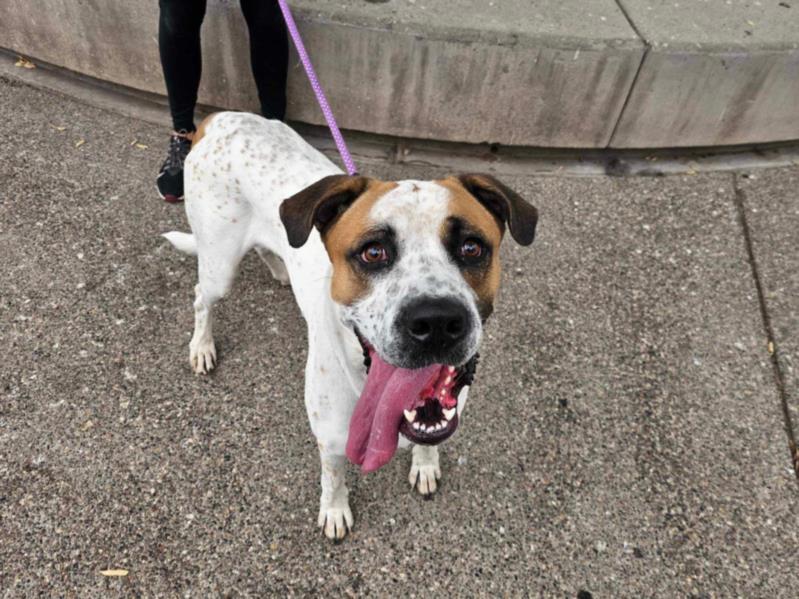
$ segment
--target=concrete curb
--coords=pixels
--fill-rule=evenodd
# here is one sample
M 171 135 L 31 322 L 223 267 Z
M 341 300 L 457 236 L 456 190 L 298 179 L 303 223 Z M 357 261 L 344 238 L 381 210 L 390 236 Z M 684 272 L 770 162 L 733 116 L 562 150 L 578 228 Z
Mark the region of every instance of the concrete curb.
M 342 128 L 379 134 L 433 140 L 557 148 L 657 148 L 756 144 L 799 139 L 799 7 L 731 5 L 690 5 L 675 16 L 671 3 L 635 0 L 597 0 L 588 6 L 580 0 L 508 0 L 491 3 L 470 0 L 418 2 L 391 0 L 382 3 L 326 0 L 297 0 L 292 2 L 308 47 Z M 68 0 L 46 0 L 47 11 L 34 11 L 26 0 L 8 0 L 0 6 L 0 46 L 99 79 L 158 94 L 164 91 L 157 49 L 157 5 L 108 0 L 103 11 Z M 246 29 L 235 1 L 210 0 L 203 32 L 204 74 L 199 100 L 205 104 L 247 110 L 258 109 L 249 68 Z M 290 69 L 289 119 L 317 125 L 324 122 L 295 56 Z
M 381 135 L 344 129 L 348 145 L 358 166 L 366 172 L 379 165 L 392 164 L 440 168 L 455 172 L 490 172 L 498 175 L 577 176 L 657 176 L 722 171 L 748 171 L 752 169 L 799 165 L 799 142 L 733 146 L 718 146 L 711 148 L 635 149 L 600 148 L 596 149 L 538 148 L 492 144 L 472 144 Z M 164 127 L 166 133 L 171 120 L 164 96 L 109 83 L 44 63 L 38 63 L 34 69 L 21 68 L 15 65 L 18 57 L 0 49 L 0 80 L 8 79 L 77 100 L 83 103 Z M 335 162 L 340 163 L 340 156 L 326 126 L 290 121 L 291 125 L 307 140 Z M 200 104 L 197 109 L 197 120 L 219 108 Z

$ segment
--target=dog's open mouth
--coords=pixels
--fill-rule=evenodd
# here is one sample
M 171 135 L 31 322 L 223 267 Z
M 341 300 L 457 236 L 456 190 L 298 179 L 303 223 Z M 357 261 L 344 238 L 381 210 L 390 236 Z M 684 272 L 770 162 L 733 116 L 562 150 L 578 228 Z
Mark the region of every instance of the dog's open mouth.
M 458 425 L 457 397 L 463 387 L 471 384 L 476 368 L 477 354 L 460 367 L 438 364 L 412 370 L 395 367 L 385 362 L 367 342 L 358 336 L 364 351 L 367 380 L 351 419 L 346 454 L 352 462 L 361 466 L 364 472 L 374 471 L 388 462 L 396 451 L 400 432 L 412 442 L 431 445 L 442 442 L 454 433 Z
M 457 403 L 457 396 L 463 386 L 463 371 L 452 366 L 441 366 L 440 370 L 435 376 L 435 382 L 424 389 L 411 409 L 403 410 L 403 418 L 398 431 L 414 443 L 429 444 L 436 444 L 443 441 L 453 433 L 458 426 Z

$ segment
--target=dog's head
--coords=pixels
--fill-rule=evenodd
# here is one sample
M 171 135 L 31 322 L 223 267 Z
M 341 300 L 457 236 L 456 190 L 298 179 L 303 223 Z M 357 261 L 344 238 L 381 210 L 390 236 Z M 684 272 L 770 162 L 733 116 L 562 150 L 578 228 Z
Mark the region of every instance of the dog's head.
M 538 211 L 491 175 L 473 174 L 433 181 L 384 182 L 360 176 L 334 175 L 323 179 L 284 201 L 279 210 L 291 246 L 302 247 L 314 227 L 318 229 L 333 266 L 331 298 L 341 305 L 345 323 L 354 329 L 371 360 L 369 378 L 352 421 L 354 425 L 363 404 L 369 404 L 372 419 L 384 409 L 389 420 L 399 416 L 396 429 L 416 443 L 438 443 L 451 435 L 457 425 L 456 405 L 459 389 L 470 383 L 484 322 L 491 313 L 500 282 L 499 246 L 506 228 L 517 242 L 528 246 L 534 239 Z M 381 445 L 368 439 L 360 444 L 361 461 L 349 456 L 370 471 L 392 457 L 369 459 L 369 451 Z M 351 425 L 349 444 L 358 444 Z M 360 436 L 371 434 L 371 421 Z

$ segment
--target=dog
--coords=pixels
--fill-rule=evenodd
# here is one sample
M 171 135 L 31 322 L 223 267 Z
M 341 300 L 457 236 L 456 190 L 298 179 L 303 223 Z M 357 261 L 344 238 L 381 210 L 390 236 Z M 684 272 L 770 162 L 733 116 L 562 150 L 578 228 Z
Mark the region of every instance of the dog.
M 491 314 L 500 281 L 499 247 L 506 228 L 517 242 L 527 246 L 534 240 L 538 210 L 489 174 L 469 174 L 432 181 L 384 181 L 344 173 L 285 124 L 246 113 L 224 112 L 211 115 L 199 126 L 185 164 L 185 207 L 192 233 L 170 232 L 163 235 L 179 250 L 197 256 L 198 274 L 194 305 L 195 326 L 189 347 L 191 365 L 195 373 L 206 374 L 218 364 L 212 330 L 212 307 L 229 291 L 242 256 L 255 248 L 277 281 L 291 286 L 307 325 L 309 349 L 305 373 L 305 406 L 321 459 L 321 493 L 318 525 L 329 539 L 342 539 L 354 524 L 345 479 L 346 458 L 370 473 L 390 461 L 398 446 L 413 445 L 409 483 L 425 496 L 436 492 L 440 473 L 437 445 L 456 431 L 474 373 L 483 324 Z

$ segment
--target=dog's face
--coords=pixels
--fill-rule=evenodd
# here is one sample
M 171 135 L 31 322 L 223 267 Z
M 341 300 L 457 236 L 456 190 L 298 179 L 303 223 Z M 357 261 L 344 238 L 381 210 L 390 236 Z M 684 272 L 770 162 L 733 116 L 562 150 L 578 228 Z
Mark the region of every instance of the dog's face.
M 458 388 L 453 381 L 476 354 L 481 339 L 483 322 L 491 314 L 500 279 L 499 247 L 506 225 L 516 240 L 527 245 L 533 240 L 537 218 L 537 210 L 489 175 L 467 175 L 435 181 L 384 182 L 357 176 L 336 175 L 325 178 L 282 203 L 281 214 L 291 245 L 299 248 L 307 239 L 313 226 L 318 228 L 333 267 L 331 298 L 343 307 L 344 324 L 353 327 L 372 358 L 395 369 L 418 372 L 433 365 L 442 365 L 440 381 L 445 396 L 457 395 Z M 443 440 L 441 433 L 430 440 Z
M 495 179 L 486 175 L 468 175 L 430 182 L 424 181 L 385 182 L 342 175 L 327 177 L 286 201 L 280 210 L 293 246 L 303 245 L 312 225 L 317 225 L 334 268 L 330 294 L 343 308 L 344 319 L 388 362 L 397 367 L 413 369 L 436 363 L 462 365 L 474 355 L 480 342 L 483 321 L 491 314 L 500 279 L 499 247 L 507 222 L 518 241 L 525 244 L 532 242 L 537 218 L 536 210 Z

